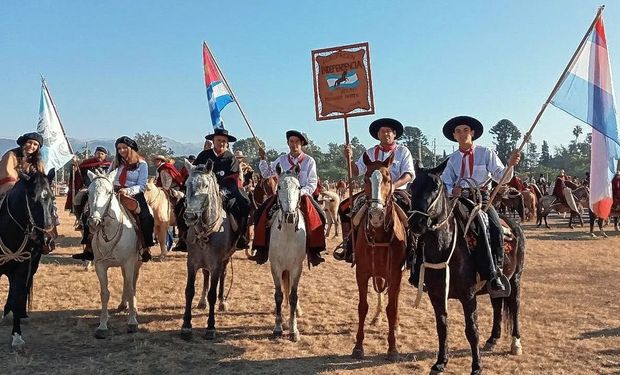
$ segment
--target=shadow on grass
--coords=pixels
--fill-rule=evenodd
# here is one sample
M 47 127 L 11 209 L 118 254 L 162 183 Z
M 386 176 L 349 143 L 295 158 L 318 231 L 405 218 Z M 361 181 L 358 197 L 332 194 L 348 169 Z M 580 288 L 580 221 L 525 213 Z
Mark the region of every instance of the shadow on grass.
M 603 337 L 620 337 L 620 327 L 616 328 L 607 328 L 599 330 L 594 331 L 582 332 L 579 337 L 575 338 L 579 340 L 596 338 Z

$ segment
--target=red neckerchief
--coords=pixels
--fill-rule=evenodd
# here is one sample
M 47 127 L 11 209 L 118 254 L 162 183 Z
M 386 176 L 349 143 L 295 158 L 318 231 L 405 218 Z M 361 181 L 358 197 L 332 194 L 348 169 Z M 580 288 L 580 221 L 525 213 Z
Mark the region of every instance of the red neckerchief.
M 287 155 L 288 161 L 291 166 L 289 170 L 293 170 L 296 165 L 300 165 L 299 166 L 301 169 L 301 165 L 305 157 L 305 154 L 302 152 L 297 158 L 297 163 L 294 162 L 292 157 L 290 153 Z
M 388 153 L 394 151 L 398 144 L 394 143 L 393 144 L 386 147 L 383 147 L 380 145 L 375 146 L 374 155 L 375 161 L 378 161 L 379 159 L 379 151 L 381 151 L 384 153 Z
M 467 177 L 472 177 L 473 175 L 474 161 L 474 148 L 472 144 L 472 147 L 468 150 L 463 150 L 459 148 L 459 152 L 463 153 L 461 166 L 460 177 L 464 177 L 465 173 L 465 162 L 466 158 L 469 158 L 469 176 Z
M 122 188 L 125 188 L 126 186 L 128 169 L 126 164 L 122 164 L 123 169 L 119 177 L 119 183 Z

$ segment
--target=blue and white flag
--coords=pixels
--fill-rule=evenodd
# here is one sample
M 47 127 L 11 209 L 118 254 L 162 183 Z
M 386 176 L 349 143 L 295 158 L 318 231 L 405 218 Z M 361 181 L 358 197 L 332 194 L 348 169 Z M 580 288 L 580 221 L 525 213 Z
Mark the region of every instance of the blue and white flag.
M 72 159 L 73 155 L 63 130 L 60 120 L 54 107 L 49 93 L 45 85 L 46 84 L 42 84 L 39 112 L 39 119 L 37 127 L 37 132 L 43 136 L 43 144 L 41 150 L 42 158 L 46 172 L 52 168 L 59 169 Z
M 326 74 L 325 78 L 327 82 L 330 92 L 339 88 L 356 88 L 359 84 L 359 80 L 355 69 L 351 70 L 345 71 L 340 74 Z

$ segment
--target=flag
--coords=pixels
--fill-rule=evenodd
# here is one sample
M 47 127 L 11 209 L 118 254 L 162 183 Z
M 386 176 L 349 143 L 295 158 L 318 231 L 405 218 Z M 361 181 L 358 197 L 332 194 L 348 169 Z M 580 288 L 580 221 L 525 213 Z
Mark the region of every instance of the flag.
M 219 128 L 224 128 L 223 122 L 220 113 L 226 105 L 233 101 L 233 98 L 222 77 L 213 57 L 210 52 L 205 42 L 203 45 L 203 58 L 205 82 L 211 118 L 214 129 Z
M 619 158 L 619 147 L 616 111 L 612 76 L 602 15 L 595 20 L 589 35 L 573 62 L 551 101 L 553 105 L 582 121 L 592 126 L 591 162 L 590 167 L 590 208 L 599 218 L 608 218 L 613 201 L 611 187 L 611 182 L 616 168 L 614 160 Z
M 39 111 L 39 119 L 37 127 L 37 131 L 43 138 L 43 144 L 41 148 L 41 152 L 46 172 L 53 168 L 57 170 L 62 167 L 73 158 L 70 146 L 66 137 L 59 118 L 55 109 L 50 95 L 45 83 L 42 84 Z

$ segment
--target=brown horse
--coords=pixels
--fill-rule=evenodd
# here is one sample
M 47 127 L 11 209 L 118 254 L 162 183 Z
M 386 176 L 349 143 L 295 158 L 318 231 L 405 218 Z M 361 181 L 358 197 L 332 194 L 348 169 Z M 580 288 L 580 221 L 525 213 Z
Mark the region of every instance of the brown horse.
M 393 188 L 389 168 L 393 160 L 393 154 L 385 162 L 371 161 L 365 153 L 363 159 L 367 169 L 364 178 L 364 195 L 366 199 L 366 203 L 355 215 L 352 220 L 355 238 L 355 247 L 356 277 L 359 294 L 358 314 L 359 320 L 355 346 L 352 353 L 353 358 L 363 358 L 364 323 L 369 308 L 367 299 L 369 278 L 372 279 L 375 290 L 380 293 L 387 289 L 388 301 L 386 309 L 389 330 L 388 335 L 388 358 L 393 361 L 398 360 L 398 351 L 396 343 L 396 331 L 398 324 L 398 302 L 402 273 L 402 268 L 406 260 L 406 229 L 397 212 L 398 208 L 392 196 Z
M 247 193 L 250 200 L 249 224 L 246 235 L 248 239 L 253 239 L 254 218 L 256 210 L 269 198 L 275 194 L 277 189 L 277 181 L 275 177 L 264 178 L 259 176 L 257 182 L 254 184 L 254 188 Z M 246 249 L 246 256 L 251 256 L 249 249 Z
M 431 370 L 431 374 L 443 374 L 448 361 L 448 323 L 447 298 L 457 299 L 461 302 L 465 320 L 465 333 L 471 349 L 472 357 L 472 367 L 471 374 L 481 374 L 481 369 L 478 328 L 477 327 L 477 302 L 476 295 L 486 293 L 485 282 L 481 282 L 477 277 L 476 256 L 481 250 L 477 245 L 472 252 L 455 218 L 454 205 L 450 200 L 445 186 L 440 178 L 446 163 L 432 169 L 423 169 L 416 167 L 416 178 L 411 185 L 412 211 L 409 221 L 409 229 L 418 236 L 418 248 L 423 261 L 418 292 L 419 294 L 425 284 L 434 310 L 439 344 L 437 359 Z M 512 353 L 516 355 L 521 353 L 519 317 L 521 275 L 524 267 L 525 247 L 525 239 L 521 228 L 512 220 L 504 219 L 512 233 L 512 240 L 507 242 L 510 251 L 505 254 L 503 272 L 510 280 L 511 293 L 508 297 L 492 299 L 493 313 L 493 330 L 485 348 L 492 349 L 501 335 L 502 309 L 510 318 L 509 323 L 512 327 Z

